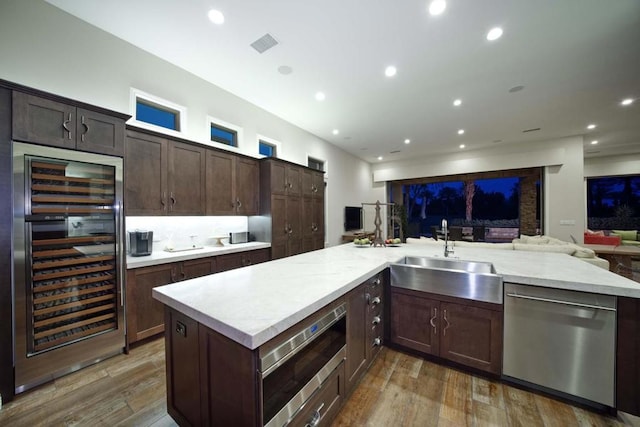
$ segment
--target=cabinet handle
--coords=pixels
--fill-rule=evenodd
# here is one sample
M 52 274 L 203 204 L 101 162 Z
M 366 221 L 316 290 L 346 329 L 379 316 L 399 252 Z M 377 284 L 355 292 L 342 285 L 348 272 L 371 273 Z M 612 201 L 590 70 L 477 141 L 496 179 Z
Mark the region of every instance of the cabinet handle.
M 242 204 L 240 200 L 238 199 L 236 199 L 236 205 L 239 210 L 242 206 Z
M 288 233 L 289 234 L 291 235 L 293 232 L 293 230 L 291 226 L 289 226 Z
M 162 192 L 161 198 L 160 202 L 163 207 L 163 211 L 166 205 L 166 192 Z
M 68 126 L 72 119 L 72 113 L 69 113 L 68 119 L 64 121 L 62 125 L 65 130 L 66 131 L 67 131 L 69 135 L 68 139 L 71 140 L 72 138 L 72 133 Z
M 306 423 L 305 427 L 316 427 L 319 423 L 321 419 L 321 416 L 320 411 L 323 409 L 324 405 L 324 401 L 314 412 L 311 419 L 308 423 Z
M 177 282 L 177 279 L 175 275 L 175 270 L 176 269 L 172 268 L 170 276 L 171 276 L 171 279 L 173 283 Z
M 170 192 L 170 196 L 169 197 L 171 201 L 171 204 L 170 209 L 172 209 L 173 205 L 177 204 L 176 203 L 176 199 L 173 193 L 174 192 Z
M 180 268 L 181 272 L 180 270 L 180 274 L 182 278 L 183 281 L 186 277 L 186 274 L 184 270 L 184 265 L 181 264 Z
M 81 142 L 84 142 L 86 133 L 88 133 L 89 129 L 89 127 L 85 122 L 85 117 L 83 114 L 81 117 L 81 123 L 84 128 L 85 129 L 83 134 L 81 136 Z
M 380 346 L 381 344 L 381 339 L 378 337 L 377 337 L 373 340 L 373 344 L 374 348 L 376 346 Z
M 372 320 L 372 324 L 375 325 L 380 324 L 381 322 L 381 317 L 379 316 L 374 316 Z
M 446 325 L 443 329 L 443 336 L 446 336 L 446 330 L 451 326 L 448 320 L 447 315 L 447 309 L 443 310 L 443 318 L 446 323 Z
M 288 188 L 291 189 L 292 189 L 293 186 L 292 183 L 289 182 L 288 184 Z
M 380 285 L 381 282 L 380 278 L 376 278 L 376 279 L 372 281 L 372 284 L 376 285 Z
M 433 327 L 434 331 L 434 335 L 437 335 L 437 327 L 435 323 L 435 321 L 437 317 L 437 308 L 434 308 L 434 313 L 431 319 L 430 320 L 430 325 Z
M 371 304 L 374 305 L 376 305 L 380 303 L 381 301 L 380 297 L 375 297 L 371 300 Z
M 287 234 L 291 233 L 290 232 L 290 227 L 287 225 L 289 224 L 285 225 L 284 229 L 284 233 Z

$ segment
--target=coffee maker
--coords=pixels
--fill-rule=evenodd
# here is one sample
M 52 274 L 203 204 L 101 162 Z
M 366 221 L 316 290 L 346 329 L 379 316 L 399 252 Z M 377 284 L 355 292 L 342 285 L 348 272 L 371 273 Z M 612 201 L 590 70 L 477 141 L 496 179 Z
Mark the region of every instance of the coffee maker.
M 128 233 L 128 242 L 129 254 L 132 256 L 142 256 L 151 255 L 152 251 L 153 235 L 153 231 L 140 230 L 136 230 Z

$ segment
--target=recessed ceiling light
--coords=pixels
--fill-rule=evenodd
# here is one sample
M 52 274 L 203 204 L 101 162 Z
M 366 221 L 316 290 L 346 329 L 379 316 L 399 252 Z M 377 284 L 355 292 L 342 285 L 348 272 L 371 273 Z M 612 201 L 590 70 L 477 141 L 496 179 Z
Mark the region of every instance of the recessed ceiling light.
M 208 13 L 208 17 L 210 21 L 217 25 L 219 25 L 223 24 L 225 20 L 224 15 L 220 11 L 213 9 L 211 9 Z
M 392 65 L 385 67 L 385 75 L 388 77 L 392 77 L 396 75 L 397 74 L 397 70 L 395 66 L 390 66 Z
M 493 27 L 487 34 L 486 38 L 490 41 L 494 41 L 498 39 L 503 35 L 503 31 L 502 28 L 498 27 Z
M 291 74 L 293 70 L 292 67 L 285 65 L 283 65 L 278 67 L 278 72 L 283 75 L 287 75 Z
M 383 160 L 383 156 L 379 156 L 378 155 L 377 160 Z
M 332 133 L 334 134 L 332 135 L 337 135 L 339 134 L 339 130 L 337 129 L 333 129 Z
M 517 85 L 519 86 L 515 86 L 509 89 L 509 93 L 515 93 L 523 90 L 524 88 L 524 86 L 522 85 Z
M 406 144 L 410 144 L 411 140 L 410 142 L 410 139 L 405 139 L 404 142 Z
M 621 103 L 621 105 L 626 106 L 631 105 L 634 101 L 634 99 L 630 98 L 626 98 L 628 99 L 624 99 Z
M 462 135 L 466 132 L 465 131 L 464 129 L 460 129 L 457 131 L 458 135 Z
M 435 0 L 431 1 L 428 8 L 429 12 L 432 16 L 436 16 L 442 14 L 446 8 L 446 1 L 444 0 Z
M 598 144 L 598 140 L 593 140 L 592 142 L 591 140 L 591 145 L 595 145 Z
M 453 101 L 453 105 L 456 106 L 460 106 L 462 104 L 462 100 L 461 99 L 457 99 Z
M 460 149 L 464 149 L 465 148 L 465 144 L 460 144 L 459 147 Z
M 596 128 L 598 126 L 595 124 L 589 124 L 587 127 L 587 129 L 591 130 Z
M 321 101 L 325 100 L 326 97 L 324 93 L 322 92 L 318 92 L 315 94 L 315 98 L 317 101 Z

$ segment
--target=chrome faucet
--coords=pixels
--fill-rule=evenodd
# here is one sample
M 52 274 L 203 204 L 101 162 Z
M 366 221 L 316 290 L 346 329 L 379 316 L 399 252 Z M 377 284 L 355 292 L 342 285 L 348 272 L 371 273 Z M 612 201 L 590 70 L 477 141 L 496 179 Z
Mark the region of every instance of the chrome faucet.
M 447 220 L 443 218 L 441 226 L 444 236 L 444 257 L 448 257 L 449 255 L 454 253 L 454 249 L 449 249 L 448 244 L 448 231 Z

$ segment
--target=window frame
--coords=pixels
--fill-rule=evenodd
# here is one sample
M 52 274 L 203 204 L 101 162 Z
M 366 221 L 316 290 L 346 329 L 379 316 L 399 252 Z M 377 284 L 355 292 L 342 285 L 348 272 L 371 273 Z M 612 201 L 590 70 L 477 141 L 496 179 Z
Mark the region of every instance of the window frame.
M 281 158 L 282 154 L 281 148 L 282 146 L 281 142 L 272 138 L 259 134 L 257 134 L 257 139 L 256 148 L 257 154 L 259 158 L 266 158 L 269 156 L 262 155 L 259 150 L 261 142 L 273 146 L 275 149 L 275 155 L 268 158 Z
M 207 127 L 207 140 L 206 144 L 221 149 L 238 153 L 244 148 L 244 132 L 242 127 L 237 125 L 215 117 L 207 115 L 206 119 Z M 211 139 L 211 125 L 228 131 L 235 132 L 236 136 L 236 146 L 231 145 L 221 142 L 216 141 Z
M 156 96 L 132 87 L 130 89 L 130 108 L 131 118 L 127 123 L 134 126 L 174 136 L 184 137 L 186 133 L 187 113 L 187 108 L 166 99 Z M 168 128 L 143 121 L 137 119 L 137 106 L 139 100 L 154 107 L 171 112 L 176 114 L 177 130 Z

